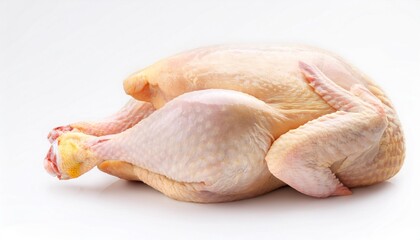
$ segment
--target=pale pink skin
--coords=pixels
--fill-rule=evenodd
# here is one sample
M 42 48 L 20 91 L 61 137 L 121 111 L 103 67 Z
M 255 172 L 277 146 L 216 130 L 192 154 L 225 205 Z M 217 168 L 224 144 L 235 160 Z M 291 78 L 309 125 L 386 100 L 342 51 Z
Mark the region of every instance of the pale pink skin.
M 147 102 L 132 100 L 119 112 L 101 122 L 78 123 L 56 128 L 47 137 L 54 144 L 58 137 L 69 132 L 80 132 L 93 136 L 82 144 L 96 156 L 95 162 L 89 163 L 92 167 L 106 160 L 123 161 L 184 184 L 203 183 L 203 187 L 197 191 L 216 193 L 217 197 L 210 196 L 202 202 L 222 201 L 220 196 L 236 195 L 250 197 L 263 193 L 258 191 L 243 195 L 272 178 L 265 192 L 286 184 L 307 195 L 321 197 L 352 194 L 349 187 L 368 185 L 384 181 L 398 172 L 404 157 L 404 145 L 398 120 L 390 102 L 377 87 L 357 74 L 352 75 L 337 63 L 337 67 L 327 68 L 323 59 L 323 71 L 312 62 L 326 54 L 322 52 L 315 57 L 305 52 L 302 56 L 294 54 L 287 57 L 308 60 L 304 62 L 295 61 L 296 66 L 288 62 L 284 70 L 296 68 L 296 79 L 302 76 L 307 86 L 297 80 L 288 82 L 287 78 L 278 83 L 280 97 L 274 98 L 269 85 L 261 88 L 244 85 L 239 87 L 222 79 L 205 87 L 196 78 L 193 85 L 200 89 L 193 89 L 184 83 L 165 88 L 167 83 L 163 81 L 159 85 L 162 91 Z M 57 149 L 51 148 L 44 163 L 46 170 L 62 179 L 70 178 L 62 171 Z M 206 63 L 199 65 L 198 60 L 187 54 L 169 58 L 168 62 L 194 61 L 198 67 L 193 68 L 203 70 Z M 144 98 L 132 90 L 141 86 L 129 79 L 126 83 L 126 90 L 136 98 Z M 165 194 L 178 191 L 173 185 L 164 186 Z M 148 73 L 152 76 L 164 68 L 152 66 Z M 298 108 L 292 109 L 294 102 L 285 98 L 289 93 Z M 215 84 L 227 89 L 213 89 Z M 274 68 L 273 74 L 283 74 Z M 230 53 L 221 52 L 228 58 Z M 234 66 L 235 62 L 223 64 Z
M 148 116 L 156 109 L 149 103 L 140 102 L 133 99 L 131 100 L 122 108 L 116 113 L 98 122 L 80 122 L 65 126 L 59 126 L 50 131 L 47 137 L 50 143 L 53 144 L 57 139 L 60 136 L 64 133 L 72 131 L 81 132 L 95 136 L 100 136 L 119 133 L 131 127 L 139 122 L 139 121 Z M 52 145 L 44 161 L 44 167 L 48 173 L 61 179 L 62 175 L 59 170 L 57 162 L 58 157 L 53 145 Z

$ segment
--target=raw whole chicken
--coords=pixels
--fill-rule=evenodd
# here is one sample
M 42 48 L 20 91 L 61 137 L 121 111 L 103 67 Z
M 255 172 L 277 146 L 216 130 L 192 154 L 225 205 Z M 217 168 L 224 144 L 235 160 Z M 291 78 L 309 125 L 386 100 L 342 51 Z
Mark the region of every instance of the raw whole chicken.
M 341 196 L 352 194 L 350 188 L 370 185 L 385 181 L 395 175 L 402 166 L 405 152 L 403 135 L 397 115 L 390 101 L 379 87 L 365 75 L 339 57 L 327 51 L 306 46 L 284 45 L 220 45 L 191 50 L 162 60 L 134 74 L 124 81 L 124 91 L 133 97 L 123 108 L 113 115 L 98 122 L 79 122 L 53 129 L 48 137 L 52 145 L 43 164 L 47 171 L 60 179 L 70 179 L 78 177 L 96 166 L 102 171 L 123 179 L 141 181 L 177 200 L 208 203 L 238 200 L 257 196 L 287 185 L 306 195 L 317 197 Z

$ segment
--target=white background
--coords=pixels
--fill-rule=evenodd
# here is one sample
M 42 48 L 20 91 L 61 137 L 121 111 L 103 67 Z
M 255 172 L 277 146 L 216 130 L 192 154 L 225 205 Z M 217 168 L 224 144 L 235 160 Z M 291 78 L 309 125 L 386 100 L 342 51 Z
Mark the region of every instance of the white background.
M 420 211 L 419 136 L 420 70 L 420 1 L 179 1 L 147 1 L 88 0 L 72 1 L 48 0 L 0 1 L 0 239 L 188 239 L 334 239 L 420 239 L 419 220 Z M 59 181 L 47 175 L 43 168 L 43 159 L 49 147 L 46 135 L 52 127 L 80 120 L 95 119 L 111 113 L 123 105 L 127 99 L 122 88 L 122 80 L 131 73 L 150 64 L 159 59 L 187 49 L 210 44 L 247 42 L 295 42 L 315 45 L 337 52 L 375 79 L 386 91 L 398 110 L 406 134 L 407 154 L 403 169 L 392 179 L 382 184 L 354 190 L 354 195 L 320 200 L 305 196 L 289 188 L 284 188 L 254 199 L 222 204 L 197 204 L 178 202 L 140 183 L 131 183 L 106 175 L 96 169 L 77 179 L 69 181 Z

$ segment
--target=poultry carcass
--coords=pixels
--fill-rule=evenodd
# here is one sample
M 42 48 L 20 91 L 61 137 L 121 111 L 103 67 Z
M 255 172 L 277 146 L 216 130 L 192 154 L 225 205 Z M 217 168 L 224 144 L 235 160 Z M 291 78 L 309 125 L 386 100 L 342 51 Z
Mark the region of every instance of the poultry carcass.
M 390 101 L 379 87 L 365 75 L 336 55 L 314 47 L 285 45 L 220 45 L 191 50 L 162 60 L 134 74 L 124 81 L 125 92 L 133 97 L 119 112 L 99 122 L 80 122 L 55 128 L 50 133 L 48 137 L 52 145 L 44 162 L 47 171 L 60 179 L 72 179 L 84 174 L 95 166 L 105 172 L 123 179 L 142 181 L 172 198 L 184 201 L 203 202 L 223 202 L 253 197 L 287 185 L 306 195 L 321 197 L 352 194 L 350 188 L 369 185 L 384 181 L 395 175 L 402 166 L 404 158 L 404 138 L 397 115 Z

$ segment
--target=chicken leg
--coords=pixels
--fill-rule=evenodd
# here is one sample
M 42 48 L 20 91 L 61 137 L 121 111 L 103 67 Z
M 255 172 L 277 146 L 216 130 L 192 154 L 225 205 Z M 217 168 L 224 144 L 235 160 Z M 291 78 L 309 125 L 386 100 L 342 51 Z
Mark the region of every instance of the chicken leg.
M 53 153 L 58 144 L 54 142 L 62 135 L 67 132 L 78 132 L 94 136 L 101 136 L 119 133 L 133 126 L 143 119 L 147 117 L 155 110 L 151 103 L 131 99 L 118 111 L 110 116 L 98 121 L 86 121 L 78 122 L 64 126 L 55 127 L 48 135 L 48 139 L 52 145 L 44 161 L 44 166 L 47 171 L 48 172 L 53 175 L 57 175 L 58 171 L 57 160 Z M 128 180 L 138 180 L 136 176 L 133 175 L 130 167 L 123 162 L 117 161 L 110 162 L 104 162 L 98 166 L 99 169 L 109 174 Z
M 48 140 L 52 143 L 62 134 L 69 131 L 80 132 L 87 134 L 96 136 L 100 136 L 119 133 L 133 126 L 143 119 L 150 115 L 155 109 L 150 103 L 136 100 L 131 98 L 119 111 L 101 120 L 97 121 L 85 121 L 73 123 L 65 126 L 61 126 L 57 127 L 50 131 L 48 135 Z
M 125 161 L 123 166 L 139 179 L 175 198 L 188 201 L 192 195 L 199 195 L 193 200 L 220 201 L 231 200 L 273 190 L 284 183 L 274 178 L 268 170 L 264 158 L 273 140 L 290 128 L 283 115 L 265 103 L 247 94 L 229 90 L 212 89 L 192 92 L 180 96 L 168 103 L 134 126 L 121 133 L 97 137 L 77 132 L 66 132 L 57 139 L 57 146 L 52 154 L 57 160 L 60 179 L 66 179 L 78 177 L 93 167 L 106 161 Z M 177 186 L 193 186 L 196 192 L 182 196 L 175 195 L 184 191 Z

